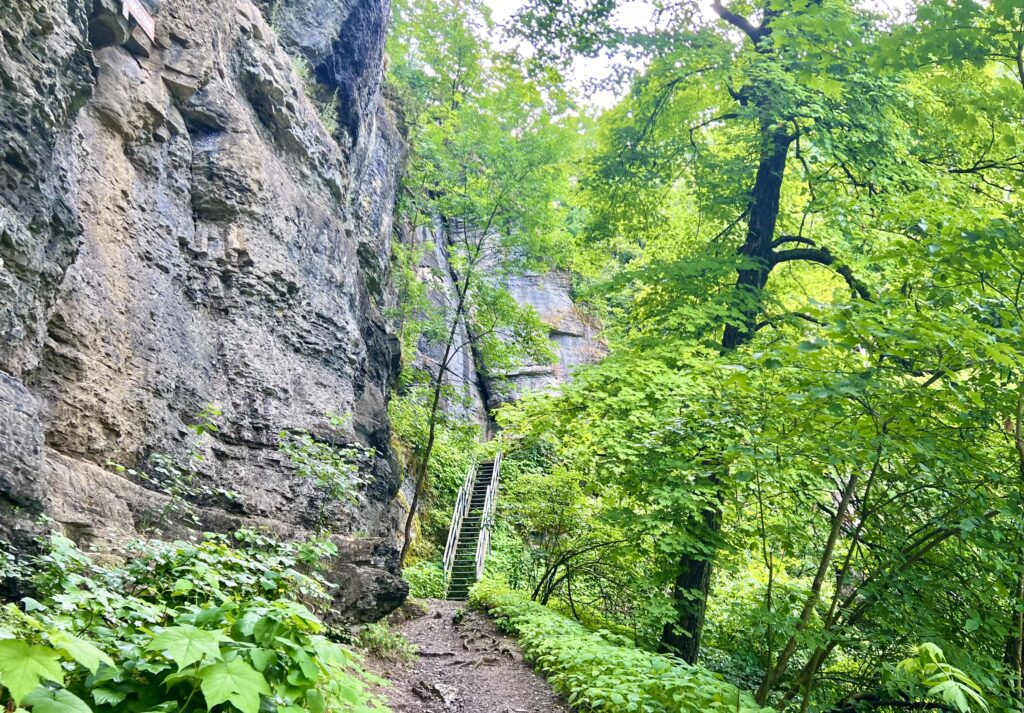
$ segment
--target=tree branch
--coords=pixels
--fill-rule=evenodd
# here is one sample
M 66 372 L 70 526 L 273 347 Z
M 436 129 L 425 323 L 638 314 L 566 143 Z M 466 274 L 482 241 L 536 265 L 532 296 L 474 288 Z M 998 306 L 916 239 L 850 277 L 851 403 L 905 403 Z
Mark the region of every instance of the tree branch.
M 791 318 L 797 318 L 818 325 L 824 324 L 820 320 L 806 313 L 800 312 L 788 312 L 783 314 L 769 317 L 754 326 L 754 333 L 765 327 L 769 326 L 773 326 L 778 322 L 787 320 Z
M 728 9 L 722 4 L 721 0 L 714 0 L 712 7 L 721 19 L 740 30 L 756 45 L 769 33 L 763 25 L 755 27 L 751 22 L 744 17 Z
M 853 273 L 849 266 L 837 262 L 835 257 L 827 248 L 796 248 L 772 253 L 770 263 L 771 267 L 783 262 L 802 260 L 816 263 L 833 268 L 835 272 L 842 276 L 852 290 L 862 299 L 871 302 L 871 295 L 868 289 Z
M 771 242 L 771 248 L 774 249 L 782 245 L 789 243 L 797 243 L 807 245 L 812 247 L 816 247 L 816 243 L 812 240 L 801 236 L 791 235 L 784 235 Z

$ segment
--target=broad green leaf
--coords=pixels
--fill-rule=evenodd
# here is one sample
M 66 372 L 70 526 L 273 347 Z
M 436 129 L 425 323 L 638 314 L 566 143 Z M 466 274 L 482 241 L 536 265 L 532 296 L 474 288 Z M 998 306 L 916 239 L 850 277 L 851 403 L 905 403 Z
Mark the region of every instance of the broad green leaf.
M 126 697 L 127 693 L 108 688 L 103 687 L 97 688 L 91 690 L 93 698 L 97 704 L 106 705 L 115 705 L 123 701 Z
M 147 647 L 147 650 L 161 651 L 177 664 L 180 670 L 193 663 L 205 660 L 217 660 L 221 658 L 219 646 L 220 642 L 230 640 L 226 636 L 218 632 L 204 630 L 185 624 L 164 629 L 156 635 Z
M 323 713 L 326 709 L 326 702 L 322 693 L 316 689 L 311 689 L 305 694 L 304 702 L 307 709 L 312 713 Z
M 54 647 L 65 652 L 74 660 L 94 674 L 98 669 L 101 662 L 113 667 L 115 663 L 107 654 L 93 644 L 63 631 L 55 631 L 48 634 L 48 638 Z
M 276 663 L 278 656 L 276 652 L 270 649 L 262 648 L 255 648 L 248 651 L 254 666 L 258 671 L 262 672 Z
M 269 695 L 271 691 L 264 677 L 250 665 L 240 658 L 236 658 L 230 661 L 217 663 L 201 669 L 198 674 L 201 681 L 201 689 L 207 704 L 210 708 L 225 702 L 230 702 L 243 713 L 258 713 L 260 705 L 260 694 Z
M 63 684 L 64 678 L 57 652 L 46 646 L 30 645 L 26 642 L 18 640 L 0 640 L 0 684 L 8 688 L 15 702 L 19 702 L 43 681 L 50 681 Z
M 92 713 L 90 707 L 78 697 L 65 689 L 51 689 L 45 686 L 38 686 L 24 699 L 23 703 L 32 707 L 33 713 Z

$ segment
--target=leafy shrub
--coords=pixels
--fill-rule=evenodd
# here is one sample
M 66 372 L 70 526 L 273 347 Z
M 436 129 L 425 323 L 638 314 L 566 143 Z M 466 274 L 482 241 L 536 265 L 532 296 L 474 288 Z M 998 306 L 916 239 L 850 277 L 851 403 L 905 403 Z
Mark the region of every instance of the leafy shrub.
M 418 650 L 416 646 L 412 644 L 401 634 L 393 632 L 384 623 L 373 623 L 364 627 L 356 636 L 355 643 L 358 647 L 365 650 L 379 658 L 390 661 L 412 661 L 417 658 Z
M 593 632 L 545 607 L 488 580 L 483 580 L 471 593 L 471 603 L 484 608 L 497 617 L 501 627 L 517 636 L 527 657 L 550 681 L 556 690 L 565 694 L 573 707 L 586 711 L 606 711 L 610 713 L 666 713 L 718 711 L 755 712 L 771 710 L 757 706 L 752 697 L 700 667 L 691 666 L 679 660 L 630 647 L 627 639 L 603 632 Z
M 968 713 L 972 710 L 988 710 L 988 705 L 983 696 L 981 688 L 963 671 L 947 662 L 943 651 L 933 643 L 924 643 L 914 648 L 912 655 L 887 671 L 883 681 L 889 700 L 933 701 L 948 709 L 956 710 L 960 713 Z
M 383 711 L 367 690 L 368 676 L 361 670 L 357 654 L 327 639 L 328 632 L 311 609 L 329 602 L 323 582 L 313 571 L 313 564 L 332 547 L 323 543 L 285 545 L 252 533 L 238 533 L 234 548 L 226 536 L 209 535 L 202 544 L 156 542 L 133 546 L 124 564 L 102 565 L 76 549 L 68 539 L 53 535 L 48 553 L 27 563 L 20 571 L 39 598 L 24 598 L 25 611 L 8 604 L 0 610 L 0 690 L 11 711 L 16 704 L 35 713 L 158 711 L 189 713 L 212 710 L 254 713 L 265 711 L 321 713 L 326 710 Z
M 423 505 L 418 508 L 416 534 L 405 564 L 441 559 L 457 494 L 475 457 L 479 439 L 479 427 L 462 417 L 442 412 L 437 415 L 434 443 L 429 461 L 429 476 L 421 497 Z M 429 380 L 428 375 L 411 368 L 404 371 L 402 390 L 389 404 L 389 413 L 395 439 L 395 446 L 407 478 L 417 473 L 423 455 L 422 448 L 429 438 L 429 426 L 431 418 Z M 460 396 L 453 390 L 445 387 L 443 397 L 451 403 L 459 403 Z
M 370 456 L 369 450 L 359 446 L 341 445 L 342 429 L 349 419 L 328 412 L 327 417 L 331 436 L 326 440 L 320 439 L 305 431 L 292 432 L 280 431 L 278 450 L 289 458 L 297 477 L 312 479 L 325 496 L 320 502 L 316 518 L 317 528 L 324 531 L 327 519 L 327 507 L 330 502 L 358 503 L 357 489 L 363 482 L 359 469 L 359 460 Z
M 439 599 L 445 596 L 444 572 L 441 564 L 433 561 L 423 561 L 403 568 L 403 578 L 410 584 L 410 595 L 417 598 L 432 598 Z

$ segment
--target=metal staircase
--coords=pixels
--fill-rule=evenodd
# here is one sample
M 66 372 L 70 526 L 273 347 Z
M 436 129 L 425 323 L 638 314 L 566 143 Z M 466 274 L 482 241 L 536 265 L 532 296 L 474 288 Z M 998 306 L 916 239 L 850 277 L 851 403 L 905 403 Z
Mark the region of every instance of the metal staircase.
M 444 555 L 446 598 L 450 600 L 466 600 L 470 589 L 482 576 L 486 559 L 490 549 L 490 539 L 496 505 L 501 457 L 500 452 L 493 461 L 481 462 L 470 468 L 464 484 L 459 492 L 454 510 Z

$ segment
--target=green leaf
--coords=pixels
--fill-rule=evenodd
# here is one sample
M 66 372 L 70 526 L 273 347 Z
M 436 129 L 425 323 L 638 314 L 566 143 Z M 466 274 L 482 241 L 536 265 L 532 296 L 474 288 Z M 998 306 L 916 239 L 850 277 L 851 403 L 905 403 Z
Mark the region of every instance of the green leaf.
M 201 681 L 201 689 L 207 704 L 211 708 L 225 702 L 230 702 L 243 713 L 258 713 L 260 702 L 260 694 L 270 695 L 270 689 L 264 677 L 251 666 L 240 658 L 236 658 L 228 662 L 217 663 L 201 669 L 198 674 Z
M 20 640 L 0 640 L 0 683 L 8 689 L 17 703 L 45 680 L 63 684 L 63 673 L 61 669 L 59 656 L 54 650 L 44 646 L 32 645 Z
M 207 631 L 186 624 L 167 628 L 156 635 L 148 646 L 147 650 L 161 651 L 178 665 L 179 669 L 208 658 L 212 660 L 217 660 L 221 658 L 219 647 L 220 642 L 230 640 L 226 636 L 218 632 Z
M 258 671 L 262 672 L 277 662 L 277 653 L 271 649 L 261 648 L 254 648 L 249 653 L 252 660 L 253 664 Z
M 53 689 L 43 686 L 38 686 L 24 699 L 23 703 L 32 707 L 33 713 L 92 713 L 90 707 L 78 697 L 65 689 Z
M 326 709 L 326 702 L 322 693 L 316 689 L 311 689 L 306 692 L 304 699 L 305 707 L 312 713 L 323 713 Z
M 97 704 L 106 705 L 115 705 L 121 702 L 125 699 L 127 694 L 123 692 L 108 688 L 100 688 L 91 690 L 93 698 Z
M 25 611 L 30 613 L 36 611 L 45 611 L 47 607 L 32 597 L 23 597 L 21 601 L 24 607 Z
M 92 673 L 96 673 L 101 662 L 113 667 L 115 663 L 107 654 L 93 644 L 63 631 L 57 631 L 49 632 L 48 637 L 54 647 L 67 653 L 69 657 L 86 668 Z

